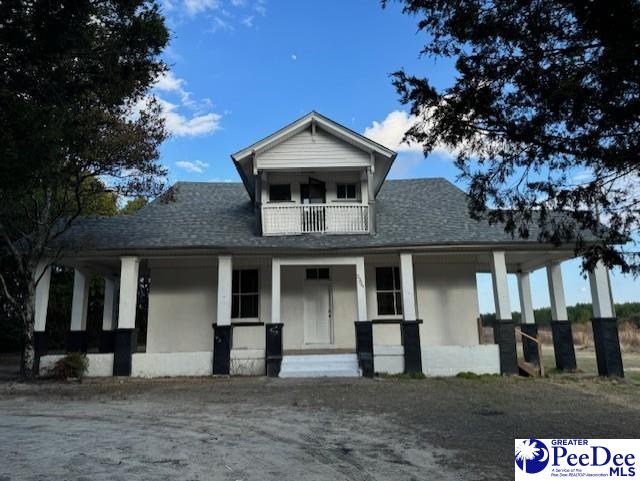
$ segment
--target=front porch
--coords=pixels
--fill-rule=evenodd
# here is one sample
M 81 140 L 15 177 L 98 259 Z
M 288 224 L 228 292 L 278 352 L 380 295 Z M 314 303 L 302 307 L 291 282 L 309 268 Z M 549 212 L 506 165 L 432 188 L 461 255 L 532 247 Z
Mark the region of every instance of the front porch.
M 356 355 L 358 374 L 371 377 L 376 373 L 422 372 L 428 375 L 453 375 L 464 372 L 517 374 L 515 325 L 512 320 L 506 273 L 517 274 L 523 323 L 521 331 L 535 336 L 527 273 L 539 267 L 547 268 L 554 316 L 554 345 L 558 369 L 571 370 L 576 368 L 570 325 L 566 317 L 560 262 L 569 256 L 568 252 L 530 251 L 443 252 L 404 252 L 391 254 L 276 256 L 225 255 L 163 256 L 159 255 L 72 259 L 64 261 L 76 269 L 68 351 L 86 351 L 86 309 L 89 279 L 95 274 L 105 277 L 101 353 L 89 353 L 89 376 L 127 375 L 142 377 L 224 374 L 239 375 L 280 375 L 284 357 L 295 361 L 295 356 Z M 622 375 L 619 346 L 611 340 L 615 325 L 606 269 L 600 266 L 591 274 L 594 300 L 594 329 L 600 329 L 596 344 L 604 375 Z M 491 271 L 498 322 L 494 325 L 496 345 L 480 345 L 477 331 L 478 305 L 475 273 Z M 143 271 L 151 279 L 147 328 L 146 352 L 137 352 L 135 315 L 139 277 Z M 46 370 L 58 357 L 46 354 L 45 320 L 50 277 L 45 273 L 37 291 L 36 328 L 41 369 Z

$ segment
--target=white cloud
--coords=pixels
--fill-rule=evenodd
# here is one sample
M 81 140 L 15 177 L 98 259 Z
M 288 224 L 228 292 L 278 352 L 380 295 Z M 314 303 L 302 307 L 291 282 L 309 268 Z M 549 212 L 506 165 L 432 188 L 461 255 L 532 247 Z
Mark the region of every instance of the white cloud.
M 175 162 L 176 166 L 185 170 L 189 172 L 196 173 L 203 173 L 205 169 L 209 166 L 209 164 L 196 159 L 195 161 L 179 161 Z
M 232 32 L 240 25 L 247 27 L 253 27 L 256 15 L 263 17 L 267 14 L 266 1 L 264 0 L 161 0 L 163 10 L 167 15 L 168 21 L 173 24 L 180 24 L 184 21 L 204 17 L 210 24 L 209 32 Z
M 209 98 L 194 100 L 192 92 L 187 91 L 185 87 L 187 83 L 184 79 L 178 77 L 171 71 L 167 71 L 158 77 L 153 87 L 157 99 L 160 104 L 167 131 L 172 135 L 181 137 L 205 135 L 221 129 L 220 123 L 222 115 L 210 111 L 213 105 Z M 179 96 L 179 104 L 167 100 L 159 96 L 160 93 Z M 145 107 L 146 98 L 134 109 L 134 113 Z M 190 117 L 180 112 L 181 107 L 192 111 Z
M 266 15 L 266 2 L 263 0 L 257 0 L 254 6 L 254 9 L 259 15 L 264 16 Z
M 416 123 L 416 117 L 402 110 L 397 110 L 389 113 L 385 119 L 380 122 L 374 120 L 371 126 L 366 128 L 363 135 L 383 145 L 388 148 L 399 152 L 410 153 L 423 153 L 423 148 L 418 142 L 403 142 L 404 134 Z M 432 154 L 447 158 L 453 158 L 457 153 L 443 145 L 438 145 L 432 150 Z
M 217 10 L 220 6 L 220 0 L 184 0 L 184 6 L 188 15 L 193 15 L 204 12 L 210 10 Z
M 195 114 L 190 117 L 183 115 L 177 111 L 178 105 L 159 98 L 159 100 L 162 110 L 162 115 L 165 121 L 165 125 L 167 129 L 171 134 L 179 137 L 190 136 L 197 136 L 212 133 L 220 129 L 221 127 L 220 123 L 222 116 L 216 113 Z
M 166 71 L 157 78 L 153 88 L 163 91 L 172 92 L 183 92 L 185 83 L 184 79 L 175 76 L 172 71 Z
M 297 60 L 297 56 L 296 54 L 292 54 L 291 57 L 291 59 L 295 61 Z
M 382 122 L 373 121 L 372 125 L 366 128 L 363 135 L 381 144 L 390 149 L 402 152 L 422 152 L 422 148 L 420 144 L 403 142 L 403 138 L 405 133 L 414 123 L 416 119 L 404 111 L 399 110 L 390 112 Z
M 233 31 L 234 29 L 233 25 L 229 22 L 225 20 L 218 16 L 214 16 L 211 29 L 212 32 L 225 31 Z

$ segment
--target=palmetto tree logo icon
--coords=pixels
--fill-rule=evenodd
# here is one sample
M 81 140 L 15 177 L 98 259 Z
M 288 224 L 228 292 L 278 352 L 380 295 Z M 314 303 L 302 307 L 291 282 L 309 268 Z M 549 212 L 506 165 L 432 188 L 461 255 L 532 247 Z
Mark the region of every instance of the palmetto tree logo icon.
M 523 472 L 531 474 L 537 473 L 543 470 L 549 462 L 549 453 L 547 448 L 544 443 L 536 439 L 525 439 L 523 440 L 516 441 L 515 450 L 515 460 L 516 464 Z

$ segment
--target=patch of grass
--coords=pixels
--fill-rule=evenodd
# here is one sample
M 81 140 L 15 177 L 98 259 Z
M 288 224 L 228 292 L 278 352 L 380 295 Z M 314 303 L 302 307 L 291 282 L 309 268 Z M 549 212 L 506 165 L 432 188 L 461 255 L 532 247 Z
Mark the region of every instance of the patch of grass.
M 633 383 L 639 385 L 640 385 L 640 372 L 633 372 L 628 374 L 627 375 L 628 379 Z
M 478 374 L 468 371 L 463 372 L 459 372 L 456 376 L 456 378 L 463 379 L 471 380 L 486 381 L 496 380 L 501 378 L 500 374 Z
M 417 373 L 405 373 L 391 374 L 383 373 L 379 376 L 388 379 L 416 380 L 422 380 L 426 379 L 425 373 L 419 372 Z

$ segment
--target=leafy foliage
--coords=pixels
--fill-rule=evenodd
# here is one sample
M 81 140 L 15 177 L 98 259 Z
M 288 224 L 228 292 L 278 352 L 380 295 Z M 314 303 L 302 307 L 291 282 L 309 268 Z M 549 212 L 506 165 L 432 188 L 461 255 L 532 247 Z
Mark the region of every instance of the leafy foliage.
M 24 374 L 30 376 L 33 365 L 33 326 L 35 286 L 38 280 L 37 266 L 44 260 L 54 261 L 65 248 L 56 241 L 86 211 L 110 215 L 116 212 L 117 196 L 154 196 L 162 190 L 165 170 L 158 162 L 158 147 L 166 137 L 159 104 L 146 96 L 151 83 L 167 68 L 158 57 L 170 37 L 157 3 L 151 0 L 9 0 L 0 2 L 0 183 L 0 255 L 3 265 L 11 264 L 11 277 L 7 279 L 6 270 L 0 270 L 0 301 L 10 306 L 23 322 Z
M 418 29 L 430 37 L 421 53 L 425 56 L 454 59 L 458 74 L 453 85 L 438 91 L 428 79 L 401 71 L 393 73 L 393 82 L 404 103 L 409 104 L 417 121 L 404 138 L 422 143 L 426 154 L 438 145 L 455 150 L 462 180 L 469 184 L 470 210 L 475 217 L 485 217 L 494 223 L 502 223 L 508 233 L 524 238 L 535 234 L 540 241 L 556 244 L 574 244 L 577 253 L 584 256 L 584 268 L 592 268 L 598 260 L 638 274 L 640 268 L 638 256 L 623 253 L 619 246 L 637 234 L 640 217 L 639 163 L 640 145 L 640 2 L 633 0 L 607 1 L 517 0 L 402 0 L 404 13 L 419 16 Z M 587 242 L 595 236 L 600 242 Z M 560 209 L 565 215 L 555 215 Z
M 621 323 L 628 322 L 633 324 L 640 328 L 640 303 L 632 302 L 627 303 L 619 303 L 615 304 L 615 309 L 616 315 Z M 573 323 L 585 323 L 590 322 L 593 315 L 592 304 L 588 303 L 580 303 L 567 307 L 567 313 L 569 320 Z M 535 309 L 534 313 L 536 324 L 546 326 L 550 325 L 552 318 L 550 306 L 542 308 Z M 482 314 L 483 325 L 488 326 L 492 325 L 495 320 L 495 313 Z M 516 311 L 512 313 L 512 317 L 516 322 L 520 322 L 521 317 L 520 312 Z

